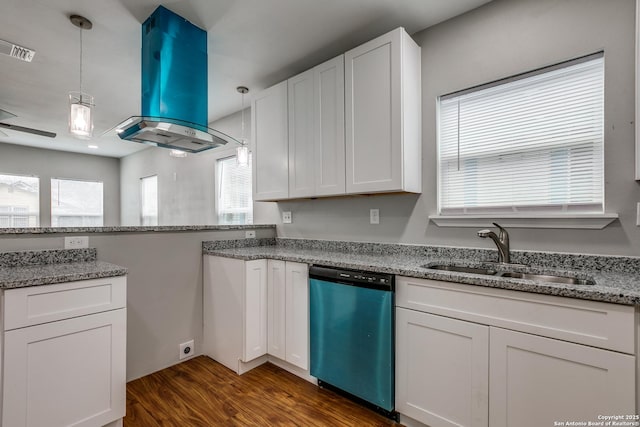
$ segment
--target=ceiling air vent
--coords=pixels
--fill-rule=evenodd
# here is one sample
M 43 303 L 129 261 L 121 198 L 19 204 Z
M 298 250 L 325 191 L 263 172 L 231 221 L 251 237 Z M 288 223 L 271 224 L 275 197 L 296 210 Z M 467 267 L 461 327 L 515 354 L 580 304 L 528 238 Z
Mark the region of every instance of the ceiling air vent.
M 0 54 L 4 54 L 23 61 L 27 62 L 31 62 L 36 52 L 33 50 L 2 40 L 0 40 Z

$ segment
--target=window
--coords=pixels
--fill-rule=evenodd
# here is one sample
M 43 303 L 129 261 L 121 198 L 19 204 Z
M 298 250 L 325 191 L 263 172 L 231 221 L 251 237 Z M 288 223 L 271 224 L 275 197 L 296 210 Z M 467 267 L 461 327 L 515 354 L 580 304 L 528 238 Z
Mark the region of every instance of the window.
M 51 178 L 51 227 L 98 227 L 103 226 L 103 182 L 83 181 Z
M 218 160 L 217 163 L 217 202 L 218 224 L 249 224 L 253 223 L 253 208 L 251 178 L 251 166 L 252 156 L 249 155 L 249 166 L 238 166 L 235 156 Z
M 541 214 L 604 213 L 603 144 L 604 58 L 603 53 L 599 53 L 480 87 L 444 96 L 439 99 L 438 174 L 439 214 L 444 215 L 500 214 Z
M 8 175 L 0 174 L 0 228 L 14 228 L 39 227 L 39 178 L 31 176 Z
M 141 225 L 146 226 L 158 226 L 158 184 L 157 175 L 146 177 L 140 179 L 141 185 Z

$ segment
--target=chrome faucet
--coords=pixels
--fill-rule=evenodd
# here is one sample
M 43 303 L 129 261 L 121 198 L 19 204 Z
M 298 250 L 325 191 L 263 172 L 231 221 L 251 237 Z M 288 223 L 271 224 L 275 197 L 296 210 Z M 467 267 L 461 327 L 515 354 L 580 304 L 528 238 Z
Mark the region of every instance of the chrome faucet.
M 478 231 L 477 235 L 482 238 L 491 238 L 497 246 L 498 252 L 498 263 L 510 263 L 509 242 L 509 236 L 507 231 L 502 227 L 496 223 L 493 223 L 494 226 L 498 227 L 499 231 L 499 235 L 488 229 Z

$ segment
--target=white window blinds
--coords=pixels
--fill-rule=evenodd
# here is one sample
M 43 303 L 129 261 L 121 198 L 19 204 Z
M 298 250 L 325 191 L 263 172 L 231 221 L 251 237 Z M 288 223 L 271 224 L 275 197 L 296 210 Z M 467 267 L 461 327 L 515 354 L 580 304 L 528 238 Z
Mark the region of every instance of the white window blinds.
M 545 213 L 604 212 L 603 167 L 603 139 L 604 59 L 602 53 L 593 55 L 492 84 L 442 97 L 439 101 L 439 208 L 441 215 L 535 212 Z
M 217 200 L 218 224 L 253 224 L 253 212 L 251 163 L 252 157 L 250 153 L 249 158 L 249 164 L 246 166 L 237 165 L 236 156 L 217 160 L 218 195 Z

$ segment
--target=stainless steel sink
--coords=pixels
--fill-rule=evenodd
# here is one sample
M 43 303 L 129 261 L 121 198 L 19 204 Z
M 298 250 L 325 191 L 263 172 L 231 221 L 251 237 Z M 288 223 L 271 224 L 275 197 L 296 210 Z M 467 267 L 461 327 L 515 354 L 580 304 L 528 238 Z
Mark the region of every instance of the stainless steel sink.
M 521 279 L 553 283 L 580 285 L 595 285 L 595 281 L 588 279 L 583 279 L 575 277 L 538 274 L 506 271 L 498 273 L 500 277 Z
M 495 270 L 485 268 L 464 266 L 452 265 L 442 265 L 440 264 L 432 265 L 427 264 L 422 266 L 424 268 L 438 270 L 457 272 L 466 273 L 470 273 L 484 275 L 494 275 L 498 272 Z
M 579 285 L 595 285 L 595 281 L 591 279 L 586 279 L 570 276 L 563 276 L 548 274 L 539 274 L 516 271 L 491 269 L 492 268 L 477 267 L 446 264 L 426 264 L 421 267 L 429 269 L 454 272 L 467 273 L 490 276 L 529 280 L 540 282 Z

